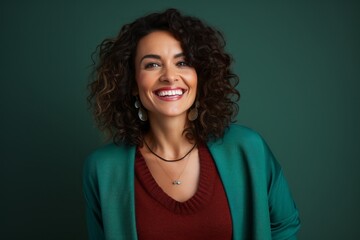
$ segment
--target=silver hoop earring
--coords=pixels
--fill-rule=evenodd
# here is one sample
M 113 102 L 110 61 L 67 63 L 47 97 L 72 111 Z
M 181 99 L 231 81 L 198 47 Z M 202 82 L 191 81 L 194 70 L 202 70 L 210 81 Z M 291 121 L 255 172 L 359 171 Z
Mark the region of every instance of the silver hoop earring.
M 199 101 L 197 101 L 196 100 L 195 105 L 189 112 L 188 115 L 188 119 L 189 121 L 193 121 L 197 119 L 198 115 L 198 108 L 200 104 L 199 105 Z
M 145 122 L 148 119 L 146 111 L 143 109 L 139 100 L 137 96 L 135 102 L 135 104 L 134 105 L 137 110 L 138 108 L 138 116 L 140 120 Z

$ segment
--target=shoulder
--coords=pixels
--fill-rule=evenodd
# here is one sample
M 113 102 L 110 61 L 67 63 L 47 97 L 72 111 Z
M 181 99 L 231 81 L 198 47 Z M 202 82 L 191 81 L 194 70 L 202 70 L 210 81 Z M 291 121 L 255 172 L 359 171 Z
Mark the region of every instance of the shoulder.
M 241 125 L 235 124 L 231 124 L 224 134 L 224 139 L 231 138 L 231 139 L 235 138 L 241 140 L 245 139 L 249 140 L 253 140 L 257 141 L 262 140 L 262 138 L 259 133 L 252 129 L 248 127 Z
M 244 126 L 235 124 L 231 124 L 227 130 L 222 138 L 212 142 L 207 143 L 209 148 L 214 157 L 215 161 L 219 162 L 219 164 L 229 164 L 242 163 L 247 166 L 251 169 L 255 169 L 258 171 L 262 170 L 267 171 L 271 170 L 277 164 L 275 159 L 271 151 L 261 135 L 252 129 Z
M 90 173 L 96 171 L 107 171 L 118 167 L 125 166 L 135 155 L 135 146 L 123 145 L 117 145 L 113 143 L 110 143 L 99 148 L 92 152 L 86 159 L 84 165 L 84 171 Z
M 217 140 L 210 143 L 211 144 L 228 146 L 237 147 L 235 146 L 241 147 L 246 149 L 249 148 L 261 148 L 265 147 L 266 144 L 263 138 L 259 133 L 252 129 L 248 127 L 236 124 L 231 124 L 225 132 L 223 138 Z

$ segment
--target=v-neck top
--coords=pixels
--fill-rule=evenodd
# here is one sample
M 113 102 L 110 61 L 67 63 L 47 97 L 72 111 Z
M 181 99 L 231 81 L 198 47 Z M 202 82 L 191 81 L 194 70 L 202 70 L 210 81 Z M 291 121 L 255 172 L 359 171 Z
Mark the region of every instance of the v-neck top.
M 205 144 L 200 144 L 198 150 L 200 162 L 200 176 L 197 191 L 191 198 L 184 202 L 176 201 L 164 192 L 154 179 L 144 159 L 139 150 L 136 151 L 135 168 L 135 198 L 136 222 L 138 234 L 138 238 L 142 240 L 151 239 L 167 239 L 176 240 L 185 239 L 189 240 L 194 239 L 232 239 L 232 222 L 228 203 L 222 183 L 211 155 Z

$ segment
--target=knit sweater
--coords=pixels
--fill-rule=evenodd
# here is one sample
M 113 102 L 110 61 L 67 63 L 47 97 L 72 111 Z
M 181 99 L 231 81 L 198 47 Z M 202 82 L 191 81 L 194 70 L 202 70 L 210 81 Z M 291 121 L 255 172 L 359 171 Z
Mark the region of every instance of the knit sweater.
M 236 125 L 232 125 L 222 139 L 206 143 L 214 160 L 225 190 L 230 209 L 233 226 L 233 240 L 240 240 L 250 239 L 257 240 L 272 240 L 296 239 L 296 234 L 300 227 L 300 222 L 297 209 L 292 198 L 281 168 L 261 136 L 248 128 Z M 135 170 L 134 172 L 136 146 L 108 144 L 92 153 L 84 164 L 83 184 L 87 213 L 87 220 L 90 240 L 103 240 L 137 239 L 137 234 L 135 214 Z
M 164 192 L 159 186 L 151 174 L 144 159 L 138 150 L 136 155 L 135 170 L 136 176 L 135 183 L 135 203 L 138 238 L 142 240 L 164 239 L 171 240 L 197 240 L 201 239 L 212 240 L 232 240 L 232 228 L 231 217 L 226 195 L 219 176 L 217 172 L 216 167 L 208 150 L 205 146 L 201 144 L 198 151 L 200 160 L 200 177 L 198 187 L 196 193 L 191 198 L 184 202 L 179 202 L 173 199 Z M 181 187 L 179 186 L 172 186 L 175 188 Z

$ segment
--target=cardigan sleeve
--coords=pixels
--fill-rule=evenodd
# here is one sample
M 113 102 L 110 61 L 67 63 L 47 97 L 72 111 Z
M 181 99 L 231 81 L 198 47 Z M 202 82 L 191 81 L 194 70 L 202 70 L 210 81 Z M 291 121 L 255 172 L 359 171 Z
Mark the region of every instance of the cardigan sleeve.
M 90 156 L 85 162 L 83 170 L 83 190 L 85 202 L 86 212 L 86 218 L 88 233 L 88 240 L 101 240 L 105 239 L 102 218 L 100 203 L 98 185 L 96 171 L 96 163 L 94 159 Z
M 269 159 L 268 163 L 270 164 L 270 178 L 268 192 L 268 201 L 270 217 L 272 240 L 297 240 L 296 235 L 300 227 L 299 213 L 296 206 L 291 194 L 289 187 L 285 178 L 281 167 L 277 161 L 274 157 L 267 145 L 266 147 L 267 155 Z
M 135 214 L 134 185 L 134 176 L 135 146 L 117 145 L 110 143 L 94 151 L 86 160 L 84 165 L 83 180 L 83 188 L 86 205 L 87 223 L 89 240 L 102 240 L 137 239 Z
M 233 238 L 238 240 L 243 239 L 270 240 L 295 240 L 297 232 L 300 228 L 300 223 L 298 211 L 292 198 L 289 188 L 282 171 L 280 165 L 276 160 L 262 136 L 253 130 L 243 126 L 232 124 L 222 139 L 209 143 L 208 146 L 216 164 L 226 192 L 232 216 L 233 224 Z

